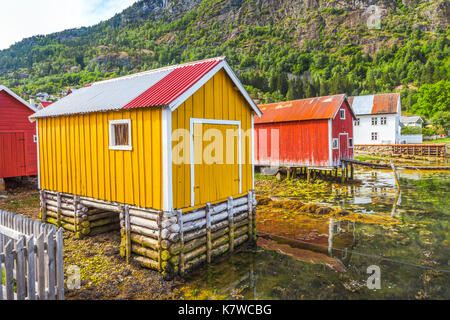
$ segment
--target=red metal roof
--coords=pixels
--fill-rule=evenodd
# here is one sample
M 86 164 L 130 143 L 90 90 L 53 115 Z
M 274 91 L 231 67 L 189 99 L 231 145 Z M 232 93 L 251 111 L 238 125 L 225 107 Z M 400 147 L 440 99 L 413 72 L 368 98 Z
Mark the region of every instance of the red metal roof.
M 386 113 L 396 113 L 398 104 L 399 94 L 397 93 L 393 93 L 389 94 L 385 94 L 375 95 L 374 98 L 373 106 L 372 111 L 373 114 Z
M 44 108 L 45 108 L 52 104 L 54 102 L 50 102 L 42 101 L 40 103 L 43 107 Z
M 388 94 L 368 95 L 364 96 L 348 97 L 347 99 L 353 110 L 357 115 L 374 114 L 388 114 L 397 113 L 398 109 L 398 104 L 400 97 L 400 93 L 386 93 Z
M 168 105 L 190 88 L 198 81 L 222 61 L 225 59 L 223 58 L 216 59 L 209 59 L 190 64 L 182 65 L 174 67 L 174 70 L 133 100 L 124 106 L 123 109 L 151 106 Z
M 261 105 L 259 107 L 263 114 L 260 118 L 255 117 L 255 124 L 260 123 L 282 122 L 293 121 L 327 119 L 334 118 L 335 114 L 346 98 L 345 94 L 331 96 L 319 97 L 284 102 Z

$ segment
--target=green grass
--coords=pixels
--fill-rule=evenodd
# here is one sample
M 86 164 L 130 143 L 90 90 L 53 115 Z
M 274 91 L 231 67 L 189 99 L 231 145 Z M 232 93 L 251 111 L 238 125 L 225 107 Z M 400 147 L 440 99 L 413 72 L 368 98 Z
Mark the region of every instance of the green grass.
M 436 140 L 428 141 L 423 141 L 423 143 L 431 144 L 442 143 L 450 143 L 450 137 L 445 138 Z
M 357 156 L 354 156 L 355 160 L 364 161 L 362 162 L 369 160 L 382 160 L 383 157 L 376 157 L 370 156 L 361 155 Z
M 255 179 L 270 180 L 272 180 L 276 178 L 273 176 L 262 175 L 261 173 L 255 173 Z

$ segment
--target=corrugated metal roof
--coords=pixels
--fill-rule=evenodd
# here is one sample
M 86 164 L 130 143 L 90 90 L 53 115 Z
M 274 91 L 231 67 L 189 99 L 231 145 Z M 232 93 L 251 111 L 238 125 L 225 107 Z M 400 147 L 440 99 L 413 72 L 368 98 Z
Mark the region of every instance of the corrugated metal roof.
M 283 102 L 263 105 L 258 106 L 263 113 L 259 119 L 255 117 L 255 123 L 263 123 L 280 122 L 293 121 L 308 120 L 329 119 L 333 118 L 344 101 L 346 97 L 345 94 L 331 96 L 319 97 Z
M 405 116 L 401 116 L 400 118 L 400 122 L 403 123 L 410 123 L 423 122 L 423 119 L 419 116 L 413 116 L 409 117 Z
M 397 113 L 398 102 L 400 97 L 399 93 L 391 93 L 387 94 L 372 95 L 349 97 L 348 100 L 352 108 L 356 115 L 384 114 Z
M 175 69 L 160 81 L 152 86 L 138 97 L 123 107 L 125 109 L 146 106 L 150 106 L 167 105 L 171 103 L 199 80 L 207 73 L 223 60 L 215 59 L 201 63 L 182 66 Z
M 48 117 L 101 111 L 118 110 L 137 97 L 150 87 L 158 82 L 172 71 L 166 69 L 165 71 L 152 73 L 137 77 L 123 78 L 119 78 L 114 81 L 106 81 L 97 83 L 90 86 L 82 88 L 70 94 L 56 102 L 46 108 L 41 110 L 33 115 L 32 118 Z
M 192 86 L 217 65 L 226 58 L 220 57 L 185 64 L 162 68 L 122 77 L 98 82 L 75 91 L 46 108 L 39 111 L 29 118 L 35 118 L 56 116 L 103 111 L 115 110 L 151 106 L 168 105 Z

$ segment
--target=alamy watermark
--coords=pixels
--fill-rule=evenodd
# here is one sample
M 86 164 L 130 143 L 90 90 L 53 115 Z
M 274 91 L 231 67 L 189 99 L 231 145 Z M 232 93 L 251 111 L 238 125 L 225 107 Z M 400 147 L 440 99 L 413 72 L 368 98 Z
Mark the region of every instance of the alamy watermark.
M 374 290 L 381 289 L 381 271 L 379 266 L 375 265 L 372 265 L 367 268 L 367 272 L 370 276 L 368 278 L 366 282 L 368 290 L 369 289 Z
M 259 163 L 269 166 L 278 166 L 280 150 L 279 133 L 278 129 L 260 129 L 252 142 L 253 134 L 252 129 L 245 130 L 229 128 L 205 128 L 201 126 L 195 126 L 192 132 L 185 129 L 177 129 L 172 132 L 172 160 L 174 165 L 189 164 L 204 164 L 208 165 L 215 164 L 253 164 L 253 158 L 257 154 Z
M 70 265 L 67 269 L 66 273 L 67 275 L 66 285 L 68 289 L 72 290 L 81 288 L 81 276 L 80 267 L 76 265 Z
M 381 10 L 378 6 L 374 5 L 370 5 L 366 10 L 366 14 L 368 17 L 366 23 L 368 28 L 371 29 L 381 29 Z

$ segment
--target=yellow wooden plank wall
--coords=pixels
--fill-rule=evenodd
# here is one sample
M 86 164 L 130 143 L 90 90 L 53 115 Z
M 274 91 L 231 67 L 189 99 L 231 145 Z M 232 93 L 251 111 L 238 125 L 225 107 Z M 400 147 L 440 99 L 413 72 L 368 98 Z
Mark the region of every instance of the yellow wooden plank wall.
M 41 184 L 41 188 L 45 189 L 134 205 L 162 210 L 162 159 L 161 108 L 140 108 L 135 110 L 125 111 L 115 111 L 39 119 L 39 145 Z M 109 120 L 131 119 L 132 139 L 132 151 L 114 150 L 109 150 Z
M 238 163 L 238 138 L 235 138 L 235 143 L 227 149 L 226 141 L 227 129 L 234 133 L 239 127 L 235 125 L 211 124 L 204 124 L 196 123 L 194 126 L 194 155 L 200 159 L 206 150 L 207 155 L 211 154 L 206 149 L 210 143 L 206 142 L 201 143 L 200 136 L 209 130 L 215 130 L 222 135 L 222 153 L 215 151 L 214 156 L 215 159 L 221 158 L 221 164 L 215 163 L 208 165 L 199 162 L 195 162 L 195 181 L 194 185 L 195 191 L 195 203 L 200 204 L 208 202 L 214 202 L 226 198 L 231 195 L 235 195 L 239 194 L 239 166 L 235 165 Z
M 172 113 L 172 130 L 181 129 L 190 130 L 190 118 L 215 119 L 232 120 L 241 121 L 241 129 L 243 130 L 241 146 L 242 148 L 242 192 L 245 193 L 252 189 L 251 136 L 243 133 L 251 133 L 251 119 L 252 109 L 228 76 L 225 71 L 221 70 L 193 95 Z M 190 163 L 178 164 L 172 163 L 173 196 L 174 208 L 185 208 L 191 206 L 190 167 Z M 214 200 L 202 198 L 202 203 L 195 203 L 196 206 Z M 235 196 L 238 194 L 230 189 L 228 196 Z M 227 170 L 222 170 L 223 177 L 227 176 Z M 181 141 L 173 141 L 173 147 Z M 185 151 L 189 153 L 189 148 L 185 148 Z M 202 188 L 208 188 L 208 186 L 199 186 Z M 214 183 L 221 183 L 219 180 Z M 188 160 L 191 156 L 187 155 Z

